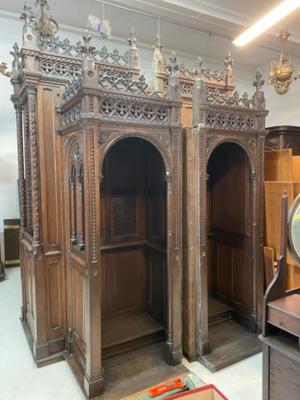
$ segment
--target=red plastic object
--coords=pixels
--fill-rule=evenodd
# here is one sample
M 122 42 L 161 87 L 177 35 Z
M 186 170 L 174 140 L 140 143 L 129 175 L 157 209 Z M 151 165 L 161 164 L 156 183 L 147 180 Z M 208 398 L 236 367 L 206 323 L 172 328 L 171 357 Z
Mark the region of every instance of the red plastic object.
M 170 380 L 162 383 L 148 390 L 148 395 L 152 398 L 156 397 L 173 390 L 178 389 L 183 389 L 185 385 L 184 384 L 179 378 L 174 378 Z

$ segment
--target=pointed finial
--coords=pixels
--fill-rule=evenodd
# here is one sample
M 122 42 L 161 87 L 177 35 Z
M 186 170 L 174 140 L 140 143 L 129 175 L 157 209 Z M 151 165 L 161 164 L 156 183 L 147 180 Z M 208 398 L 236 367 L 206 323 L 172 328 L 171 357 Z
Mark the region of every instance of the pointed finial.
M 159 50 L 160 51 L 162 50 L 163 46 L 163 44 L 161 40 L 160 34 L 157 31 L 154 41 L 154 48 Z
M 25 24 L 25 26 L 32 26 L 33 21 L 34 19 L 34 15 L 32 9 L 32 7 L 27 3 L 24 4 L 22 15 L 21 13 L 20 18 L 22 20 L 24 20 Z
M 137 48 L 136 44 L 137 46 L 137 38 L 135 28 L 132 27 L 130 32 L 129 34 L 128 43 L 131 47 L 131 48 L 135 49 Z
M 194 71 L 193 71 L 196 77 L 196 80 L 200 80 L 202 79 L 203 71 L 203 60 L 201 56 L 198 56 L 195 62 L 195 67 Z
M 253 82 L 253 86 L 257 88 L 256 89 L 257 92 L 260 91 L 265 82 L 265 80 L 263 78 L 262 72 L 258 69 L 257 69 L 255 77 L 255 81 Z
M 91 45 L 92 37 L 91 35 L 84 35 L 83 38 L 83 44 L 81 47 L 81 51 L 83 55 L 83 57 L 89 59 L 93 58 L 95 49 L 95 48 L 96 47 Z
M 179 67 L 177 61 L 177 56 L 175 51 L 172 51 L 172 53 L 171 57 L 169 57 L 170 66 L 169 64 L 170 73 L 170 76 L 176 76 L 176 71 L 177 71 Z
M 232 52 L 228 51 L 225 57 L 224 62 L 225 65 L 227 69 L 229 68 L 233 68 L 232 67 L 234 61 L 231 55 L 231 53 Z

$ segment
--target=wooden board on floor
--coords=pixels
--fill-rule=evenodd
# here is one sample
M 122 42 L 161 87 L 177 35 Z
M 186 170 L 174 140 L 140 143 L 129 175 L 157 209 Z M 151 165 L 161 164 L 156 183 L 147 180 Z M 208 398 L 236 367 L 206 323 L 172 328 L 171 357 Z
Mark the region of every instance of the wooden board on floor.
M 107 318 L 103 319 L 102 326 L 102 348 L 105 349 L 109 347 L 132 341 L 145 336 L 153 334 L 157 332 L 163 331 L 163 326 L 158 322 L 154 319 L 147 313 L 132 314 L 128 313 L 122 313 L 118 315 L 114 314 L 111 318 Z
M 200 363 L 201 363 L 212 372 L 218 371 L 239 361 L 249 357 L 261 351 L 261 345 L 256 334 L 251 333 L 239 324 L 233 321 L 225 321 L 209 328 L 209 335 L 211 352 L 199 359 Z

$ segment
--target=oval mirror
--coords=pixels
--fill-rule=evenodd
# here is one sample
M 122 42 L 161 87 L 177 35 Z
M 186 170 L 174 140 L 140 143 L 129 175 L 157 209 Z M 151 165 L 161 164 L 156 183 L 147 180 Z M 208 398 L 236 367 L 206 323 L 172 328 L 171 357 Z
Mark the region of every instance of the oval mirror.
M 288 222 L 288 229 L 289 245 L 289 249 L 294 259 L 300 268 L 300 193 L 294 201 L 289 211 Z

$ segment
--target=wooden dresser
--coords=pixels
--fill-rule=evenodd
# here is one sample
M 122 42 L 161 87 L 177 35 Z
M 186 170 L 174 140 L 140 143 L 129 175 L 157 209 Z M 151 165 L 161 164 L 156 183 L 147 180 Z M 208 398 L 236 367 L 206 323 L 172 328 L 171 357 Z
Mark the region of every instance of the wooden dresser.
M 300 400 L 300 331 L 300 289 L 295 289 L 286 291 L 285 286 L 287 274 L 287 220 L 288 194 L 286 193 L 282 196 L 281 207 L 282 211 L 281 224 L 281 235 L 280 254 L 278 258 L 278 271 L 275 277 L 267 288 L 264 298 L 264 314 L 261 340 L 263 349 L 263 400 Z M 290 216 L 293 213 L 290 208 Z M 295 202 L 299 200 L 299 195 Z

